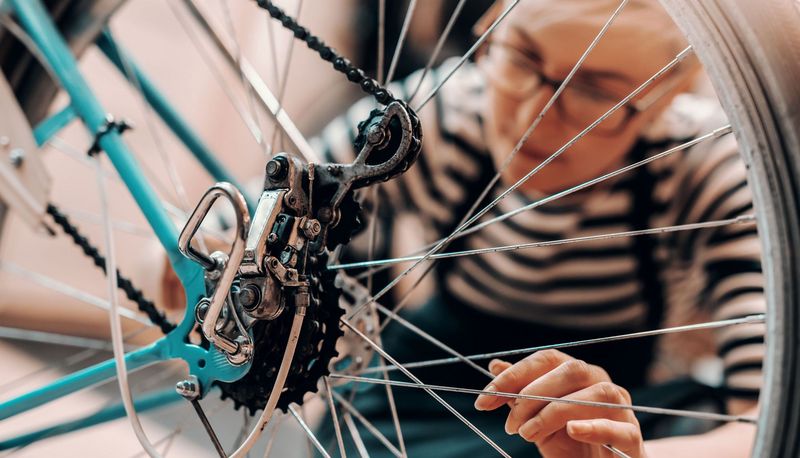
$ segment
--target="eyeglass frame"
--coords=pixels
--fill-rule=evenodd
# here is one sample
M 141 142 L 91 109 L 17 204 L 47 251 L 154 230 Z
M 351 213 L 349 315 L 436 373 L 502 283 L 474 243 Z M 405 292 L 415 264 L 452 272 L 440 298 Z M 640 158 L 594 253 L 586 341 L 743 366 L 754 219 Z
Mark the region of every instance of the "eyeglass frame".
M 616 128 L 603 131 L 595 128 L 593 132 L 600 135 L 609 136 L 620 134 L 628 125 L 635 116 L 648 110 L 660 99 L 684 82 L 681 77 L 683 72 L 676 68 L 668 79 L 662 81 L 654 87 L 664 86 L 659 91 L 653 92 L 652 88 L 642 99 L 626 102 L 621 108 L 625 109 L 625 116 Z M 475 60 L 480 67 L 479 61 L 488 54 L 490 46 L 495 45 L 510 49 L 518 53 L 527 60 L 533 63 L 529 68 L 540 79 L 536 89 L 548 86 L 552 88 L 555 93 L 565 80 L 559 80 L 548 77 L 542 69 L 538 69 L 534 59 L 528 56 L 526 52 L 508 43 L 491 40 L 486 40 L 475 54 Z M 570 116 L 564 114 L 557 99 L 555 105 L 565 119 L 570 120 Z M 611 100 L 617 100 L 611 95 L 601 94 Z M 575 126 L 579 128 L 588 126 Z

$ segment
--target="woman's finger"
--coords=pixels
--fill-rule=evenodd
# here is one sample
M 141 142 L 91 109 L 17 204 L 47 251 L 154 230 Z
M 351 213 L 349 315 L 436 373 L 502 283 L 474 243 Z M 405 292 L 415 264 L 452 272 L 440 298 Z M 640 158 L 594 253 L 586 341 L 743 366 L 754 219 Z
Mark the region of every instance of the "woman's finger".
M 610 378 L 606 371 L 597 366 L 589 364 L 581 360 L 572 359 L 563 363 L 554 369 L 528 384 L 520 393 L 528 395 L 560 398 L 579 391 L 601 382 L 610 382 Z M 547 405 L 547 401 L 524 399 L 517 399 L 513 406 L 506 422 L 505 429 L 508 434 L 515 434 L 523 423 L 532 418 Z
M 544 350 L 531 355 L 502 371 L 484 390 L 493 391 L 517 393 L 535 379 L 557 367 L 562 363 L 573 358 L 556 350 Z M 494 410 L 507 402 L 508 398 L 486 395 L 479 395 L 475 403 L 475 408 L 479 410 Z
M 512 364 L 508 362 L 498 359 L 494 359 L 490 361 L 488 368 L 490 372 L 495 376 L 499 375 L 501 373 L 505 370 L 512 366 Z
M 588 420 L 574 420 L 567 422 L 566 432 L 573 440 L 594 445 L 610 445 L 634 458 L 644 456 L 643 441 L 640 431 L 637 425 L 628 422 L 616 421 L 608 419 L 592 419 Z
M 517 432 L 526 440 L 532 442 L 538 442 L 565 428 L 568 421 L 575 420 L 587 420 L 601 418 L 627 422 L 638 426 L 636 418 L 630 410 L 610 407 L 591 406 L 561 402 L 550 402 L 535 416 L 523 424 Z M 626 390 L 610 382 L 601 382 L 562 398 L 567 400 L 590 401 L 621 405 L 630 405 L 630 398 Z

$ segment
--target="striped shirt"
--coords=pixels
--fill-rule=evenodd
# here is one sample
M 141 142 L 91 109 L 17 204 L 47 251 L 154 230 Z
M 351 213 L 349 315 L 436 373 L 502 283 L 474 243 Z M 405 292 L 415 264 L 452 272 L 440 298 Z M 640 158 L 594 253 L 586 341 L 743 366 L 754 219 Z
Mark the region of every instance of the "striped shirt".
M 655 289 L 664 302 L 660 327 L 731 318 L 765 312 L 759 241 L 754 224 L 739 224 L 715 228 L 648 235 L 649 245 L 642 245 L 638 237 L 620 237 L 453 258 L 439 267 L 435 288 L 476 309 L 506 317 L 554 327 L 591 330 L 618 329 L 644 330 L 653 326 L 648 319 Z M 639 169 L 618 176 L 580 192 L 521 213 L 468 235 L 449 248 L 470 250 L 525 243 L 567 239 L 725 219 L 753 213 L 753 206 L 734 136 L 724 135 L 656 160 Z M 468 65 L 458 71 L 431 102 L 418 113 L 423 123 L 423 148 L 417 163 L 404 175 L 381 186 L 381 206 L 414 215 L 424 227 L 427 242 L 436 241 L 452 232 L 495 170 L 485 145 L 481 117 L 483 80 L 475 67 Z M 669 109 L 641 135 L 641 157 L 628 157 L 630 162 L 661 152 L 728 124 L 716 101 L 686 94 L 676 98 Z M 764 353 L 764 325 L 756 324 L 724 328 L 710 337 L 724 365 L 724 385 L 733 396 L 754 396 L 761 385 L 761 363 Z M 375 105 L 365 98 L 326 127 L 312 145 L 334 163 L 352 161 L 355 127 Z M 685 333 L 659 342 L 655 377 L 686 372 L 697 354 L 706 350 L 704 333 Z M 514 191 L 480 219 L 481 223 L 533 202 L 537 198 Z M 420 72 L 390 87 L 395 96 L 405 98 L 415 86 Z M 454 61 L 449 61 L 427 77 L 419 93 L 428 93 Z M 649 262 L 642 264 L 641 246 L 647 246 Z M 490 194 L 490 200 L 505 190 L 500 184 Z M 641 280 L 649 275 L 656 283 Z

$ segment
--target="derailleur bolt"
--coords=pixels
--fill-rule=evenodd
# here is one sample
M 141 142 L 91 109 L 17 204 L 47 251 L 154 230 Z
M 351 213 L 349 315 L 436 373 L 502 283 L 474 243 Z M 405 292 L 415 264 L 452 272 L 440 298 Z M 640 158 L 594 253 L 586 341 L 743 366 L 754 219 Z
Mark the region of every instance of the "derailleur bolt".
M 207 313 L 210 305 L 210 300 L 207 298 L 202 298 L 198 303 L 195 308 L 195 318 L 198 323 L 202 324 Z
M 321 225 L 319 221 L 315 219 L 309 219 L 304 222 L 303 229 L 305 236 L 309 239 L 314 239 L 320 234 L 321 230 Z
M 240 290 L 238 294 L 239 302 L 244 308 L 249 310 L 255 307 L 258 303 L 258 298 L 259 294 L 250 284 Z
M 279 180 L 283 178 L 285 170 L 285 167 L 282 162 L 275 159 L 268 161 L 266 168 L 266 172 L 269 178 L 275 180 Z
M 268 235 L 267 240 L 269 243 L 273 243 L 277 242 L 278 238 L 277 234 L 273 232 Z
M 199 388 L 198 383 L 196 377 L 193 376 L 189 379 L 180 381 L 176 383 L 176 392 L 183 397 L 189 400 L 196 399 L 199 395 Z
M 378 125 L 374 125 L 369 128 L 367 135 L 367 142 L 373 145 L 378 145 L 382 143 L 386 138 L 385 131 Z

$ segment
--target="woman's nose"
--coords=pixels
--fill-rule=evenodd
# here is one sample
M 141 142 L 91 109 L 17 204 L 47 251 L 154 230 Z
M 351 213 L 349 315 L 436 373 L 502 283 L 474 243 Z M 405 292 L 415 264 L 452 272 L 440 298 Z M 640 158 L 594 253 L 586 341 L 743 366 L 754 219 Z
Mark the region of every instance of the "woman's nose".
M 561 138 L 565 132 L 563 121 L 554 103 L 548 107 L 548 105 L 556 90 L 548 85 L 543 85 L 530 97 L 520 104 L 516 120 L 520 134 L 526 133 L 535 123 L 535 128 L 532 133 L 532 137 L 528 140 L 537 140 L 536 143 L 542 145 L 543 143 L 548 145 Z

